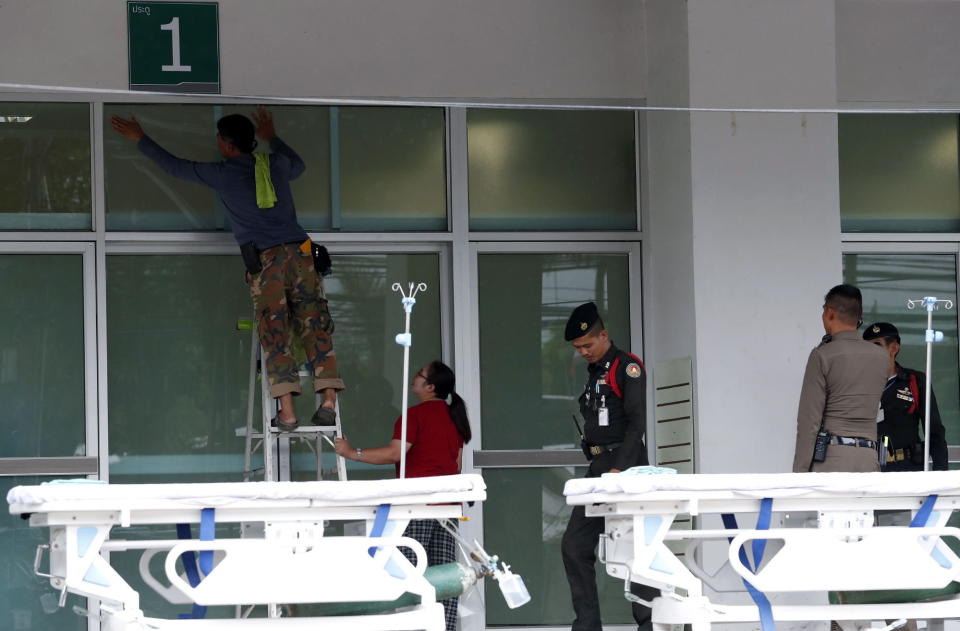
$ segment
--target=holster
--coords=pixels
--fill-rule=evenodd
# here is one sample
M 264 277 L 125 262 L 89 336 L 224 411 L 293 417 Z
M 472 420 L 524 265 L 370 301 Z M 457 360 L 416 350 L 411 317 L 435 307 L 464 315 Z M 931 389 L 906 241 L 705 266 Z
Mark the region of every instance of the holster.
M 325 277 L 332 273 L 332 260 L 325 246 L 312 242 L 312 254 L 315 268 L 318 274 Z
M 909 458 L 911 463 L 914 465 L 922 467 L 924 466 L 924 458 L 925 446 L 923 441 L 921 441 L 916 443 L 912 446 Z
M 590 450 L 590 445 L 582 438 L 580 442 L 581 449 L 585 456 L 587 461 L 591 461 L 594 457 Z
M 813 459 L 812 457 L 813 462 L 821 462 L 825 461 L 828 445 L 829 447 L 830 434 L 822 429 L 817 434 L 814 448 Z
M 256 246 L 255 242 L 251 241 L 240 245 L 241 256 L 247 271 L 251 275 L 259 273 L 262 269 L 262 264 L 260 258 L 260 252 Z

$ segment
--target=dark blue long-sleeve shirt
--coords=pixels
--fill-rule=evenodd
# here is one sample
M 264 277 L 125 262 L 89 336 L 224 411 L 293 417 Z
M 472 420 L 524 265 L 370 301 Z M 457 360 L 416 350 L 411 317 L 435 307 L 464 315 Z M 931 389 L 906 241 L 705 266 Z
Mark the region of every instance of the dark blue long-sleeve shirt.
M 274 207 L 265 209 L 257 207 L 253 155 L 246 155 L 215 162 L 196 162 L 179 158 L 169 153 L 145 134 L 138 142 L 138 149 L 170 175 L 185 180 L 208 186 L 216 191 L 229 212 L 235 239 L 240 245 L 253 240 L 260 251 L 282 243 L 307 240 L 307 234 L 298 223 L 290 183 L 304 172 L 305 164 L 298 154 L 276 136 L 269 142 L 273 152 L 270 157 L 271 176 L 277 199 Z

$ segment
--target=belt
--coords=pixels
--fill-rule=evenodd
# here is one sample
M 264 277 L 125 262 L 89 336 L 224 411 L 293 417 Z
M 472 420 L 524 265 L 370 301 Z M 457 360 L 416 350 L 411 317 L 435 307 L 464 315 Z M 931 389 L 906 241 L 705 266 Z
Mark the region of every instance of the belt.
M 620 442 L 615 443 L 611 443 L 602 445 L 590 445 L 589 450 L 591 455 L 596 456 L 600 455 L 605 452 L 612 451 L 620 447 L 624 443 Z
M 872 449 L 876 449 L 877 443 L 871 440 L 860 438 L 837 436 L 832 435 L 828 444 L 835 445 L 843 445 L 848 446 L 863 447 Z

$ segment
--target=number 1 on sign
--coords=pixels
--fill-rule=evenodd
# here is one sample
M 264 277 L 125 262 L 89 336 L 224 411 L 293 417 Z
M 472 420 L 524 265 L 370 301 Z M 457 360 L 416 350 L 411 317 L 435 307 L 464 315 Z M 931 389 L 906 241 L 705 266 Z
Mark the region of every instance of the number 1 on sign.
M 161 70 L 165 72 L 191 72 L 192 66 L 181 64 L 180 43 L 180 30 L 179 17 L 173 17 L 171 21 L 165 24 L 161 25 L 160 30 L 171 31 L 172 45 L 172 64 L 168 65 L 162 65 Z

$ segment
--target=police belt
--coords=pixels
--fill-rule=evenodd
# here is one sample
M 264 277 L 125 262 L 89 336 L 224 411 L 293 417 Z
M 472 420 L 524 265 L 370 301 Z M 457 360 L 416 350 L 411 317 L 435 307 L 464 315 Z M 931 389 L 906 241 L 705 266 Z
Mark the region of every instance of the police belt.
M 860 438 L 839 436 L 831 435 L 828 445 L 843 445 L 848 446 L 863 447 L 872 449 L 876 449 L 877 443 L 871 440 Z
M 617 443 L 612 443 L 600 445 L 589 444 L 589 451 L 592 456 L 598 456 L 605 452 L 611 452 L 615 450 L 620 447 L 624 443 L 620 442 L 615 442 Z

